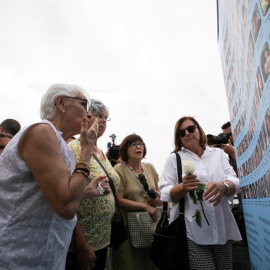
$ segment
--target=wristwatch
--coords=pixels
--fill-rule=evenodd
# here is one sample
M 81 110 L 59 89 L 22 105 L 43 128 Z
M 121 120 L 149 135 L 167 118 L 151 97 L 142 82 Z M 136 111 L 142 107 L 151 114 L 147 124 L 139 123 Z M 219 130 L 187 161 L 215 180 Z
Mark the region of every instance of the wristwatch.
M 229 184 L 224 181 L 223 183 L 226 189 L 225 194 L 226 196 L 228 194 L 229 186 L 230 188 Z

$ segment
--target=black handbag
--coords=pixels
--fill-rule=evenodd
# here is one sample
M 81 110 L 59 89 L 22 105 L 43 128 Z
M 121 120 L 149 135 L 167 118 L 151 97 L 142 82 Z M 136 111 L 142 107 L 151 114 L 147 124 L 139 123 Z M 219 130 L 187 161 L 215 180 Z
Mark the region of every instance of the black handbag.
M 158 223 L 154 234 L 154 238 L 151 247 L 151 258 L 153 262 L 159 269 L 164 270 L 189 270 L 189 262 L 186 229 L 184 215 L 184 208 L 185 198 L 183 197 L 179 202 L 179 216 L 170 224 L 168 224 L 168 220 L 167 211 L 168 203 L 163 201 L 163 211 L 160 219 Z M 181 183 L 182 181 L 182 168 L 180 155 L 175 152 L 177 160 L 178 182 Z
M 104 171 L 109 180 L 109 184 L 113 194 L 115 201 L 115 205 L 117 209 L 117 211 L 114 215 L 111 221 L 111 232 L 110 243 L 109 247 L 116 249 L 119 248 L 122 243 L 128 239 L 126 228 L 124 223 L 123 216 L 118 200 L 116 194 L 116 190 L 113 181 L 100 161 L 94 153 L 93 156 L 98 163 Z
M 67 254 L 66 261 L 65 270 L 79 270 L 79 266 L 76 259 L 76 253 L 74 252 L 68 252 Z

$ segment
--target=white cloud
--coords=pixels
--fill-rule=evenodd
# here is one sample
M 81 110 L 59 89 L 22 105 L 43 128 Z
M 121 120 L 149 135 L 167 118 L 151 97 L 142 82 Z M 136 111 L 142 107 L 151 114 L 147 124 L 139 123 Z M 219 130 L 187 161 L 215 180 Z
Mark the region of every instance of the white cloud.
M 118 144 L 127 135 L 134 132 L 142 136 L 148 147 L 147 161 L 152 162 L 160 174 L 168 154 L 172 149 L 174 123 L 183 115 L 194 115 L 208 133 L 219 134 L 221 125 L 229 119 L 216 35 L 216 0 L 188 1 L 145 1 L 4 1 L 0 2 L 1 43 L 0 52 L 1 121 L 7 118 L 16 118 L 24 126 L 38 120 L 40 99 L 43 92 L 53 83 L 76 83 L 89 90 L 90 96 L 101 100 L 109 107 L 112 120 L 108 125 L 107 131 L 100 140 L 99 145 L 105 152 L 110 133 L 116 133 Z

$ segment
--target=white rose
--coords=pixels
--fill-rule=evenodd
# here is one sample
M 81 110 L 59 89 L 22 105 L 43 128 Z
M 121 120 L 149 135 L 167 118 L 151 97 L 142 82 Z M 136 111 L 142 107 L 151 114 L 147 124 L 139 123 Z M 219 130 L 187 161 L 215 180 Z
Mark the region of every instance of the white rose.
M 189 174 L 193 174 L 193 172 L 194 172 L 196 168 L 192 162 L 188 160 L 184 160 L 183 163 L 183 165 L 184 173 L 188 175 Z

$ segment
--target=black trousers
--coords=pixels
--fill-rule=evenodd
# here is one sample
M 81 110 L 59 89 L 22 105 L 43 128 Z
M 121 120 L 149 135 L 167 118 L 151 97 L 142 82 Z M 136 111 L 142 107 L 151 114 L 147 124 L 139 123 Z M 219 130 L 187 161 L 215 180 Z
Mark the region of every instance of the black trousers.
M 107 257 L 108 247 L 105 247 L 105 248 L 95 251 L 96 258 L 95 265 L 95 267 L 91 270 L 104 270 L 106 262 Z

